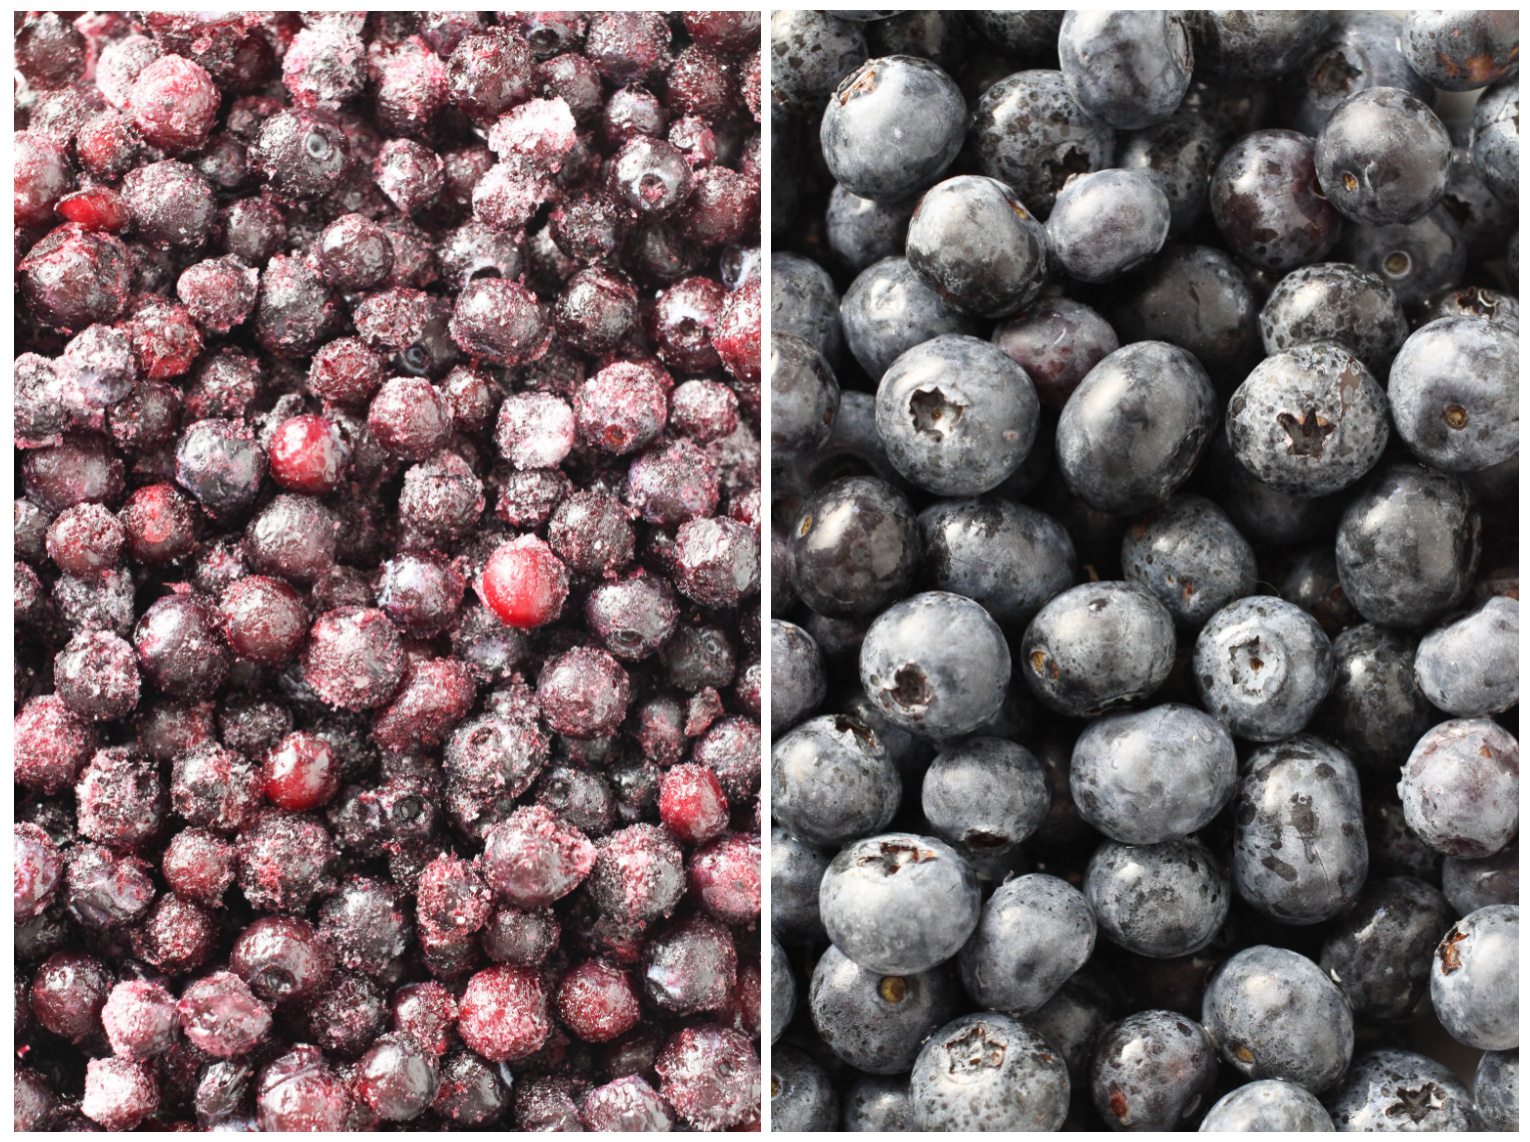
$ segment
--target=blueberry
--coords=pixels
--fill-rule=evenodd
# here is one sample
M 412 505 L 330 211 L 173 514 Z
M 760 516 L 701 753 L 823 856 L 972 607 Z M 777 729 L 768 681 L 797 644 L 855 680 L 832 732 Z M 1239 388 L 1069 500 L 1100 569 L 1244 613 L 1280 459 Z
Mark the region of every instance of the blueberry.
M 1089 716 L 1148 696 L 1162 684 L 1172 667 L 1176 647 L 1173 620 L 1165 607 L 1150 593 L 1133 582 L 1099 582 L 1074 587 L 1046 603 L 1027 627 L 1021 646 L 1022 672 L 1034 694 L 1049 707 L 1067 716 Z
M 1236 1088 L 1215 1103 L 1200 1124 L 1199 1132 L 1273 1132 L 1278 1131 L 1333 1132 L 1335 1128 L 1326 1110 L 1316 1096 L 1297 1084 L 1275 1079 L 1262 1079 Z
M 797 999 L 795 979 L 788 963 L 786 953 L 776 937 L 772 933 L 769 953 L 771 977 L 771 1043 L 775 1044 L 793 1018 Z
M 1442 206 L 1409 223 L 1378 226 L 1350 224 L 1335 251 L 1335 257 L 1381 276 L 1405 308 L 1419 306 L 1439 290 L 1459 284 L 1467 264 L 1466 236 L 1453 216 Z
M 1165 120 L 1176 110 L 1190 84 L 1193 56 L 1187 17 L 1175 11 L 1070 11 L 1063 19 L 1058 41 L 1059 62 L 1068 91 L 1085 111 L 1119 130 L 1137 130 Z
M 1413 877 L 1371 879 L 1354 905 L 1331 925 L 1318 963 L 1347 996 L 1356 1018 L 1367 1023 L 1391 1024 L 1409 1019 L 1428 992 L 1430 967 L 1436 946 L 1453 919 L 1453 907 L 1439 889 Z
M 1443 721 L 1420 738 L 1402 770 L 1398 788 L 1408 825 L 1430 846 L 1452 856 L 1479 858 L 1492 855 L 1516 838 L 1518 823 L 1518 746 L 1516 738 L 1492 720 L 1483 718 Z
M 1444 936 L 1436 950 L 1430 976 L 1430 991 L 1436 1015 L 1451 1037 L 1469 1046 L 1498 1051 L 1518 1048 L 1518 996 L 1519 916 L 1517 903 L 1484 907 L 1459 920 Z
M 1259 303 L 1238 264 L 1226 253 L 1208 246 L 1169 246 L 1152 263 L 1122 284 L 1114 307 L 1106 311 L 1123 343 L 1153 340 L 1169 342 L 1191 353 L 1225 393 L 1241 380 L 1260 356 Z
M 1202 496 L 1180 495 L 1130 524 L 1121 544 L 1121 564 L 1127 579 L 1147 589 L 1166 607 L 1179 627 L 1195 630 L 1226 605 L 1253 592 L 1257 575 L 1255 556 L 1250 545 L 1216 504 Z
M 1150 1010 L 1134 1014 L 1108 1030 L 1098 1045 L 1091 1070 L 1091 1091 L 1096 1109 L 1112 1128 L 1120 1130 L 1178 1130 L 1191 1121 L 1210 1099 L 1217 1083 L 1217 1054 L 1204 1028 L 1192 1019 L 1172 1011 Z
M 1312 924 L 1339 914 L 1356 900 L 1367 875 L 1369 855 L 1363 826 L 1359 780 L 1352 762 L 1340 751 L 1315 737 L 1300 735 L 1255 751 L 1246 761 L 1234 810 L 1233 879 L 1239 895 L 1261 912 L 1288 924 Z
M 819 959 L 813 973 L 808 1002 L 813 1023 L 824 1043 L 842 1060 L 862 1071 L 882 1075 L 905 1074 L 912 1066 L 926 1037 L 957 1014 L 961 993 L 949 969 L 942 965 L 919 973 L 886 974 L 861 968 L 832 946 Z
M 1035 387 L 1042 404 L 1060 410 L 1079 383 L 1098 362 L 1121 346 L 1115 330 L 1099 313 L 1084 304 L 1065 297 L 1043 297 L 995 326 L 991 339 L 1024 369 Z
M 780 500 L 804 499 L 834 480 L 851 475 L 874 476 L 904 493 L 910 488 L 889 462 L 875 428 L 875 397 L 870 393 L 851 390 L 841 392 L 840 406 L 828 442 L 814 454 L 794 464 L 778 467 L 775 493 Z
M 1411 334 L 1392 363 L 1387 389 L 1397 430 L 1418 459 L 1436 469 L 1454 472 L 1476 471 L 1506 460 L 1518 452 L 1519 360 L 1517 326 L 1460 315 L 1431 322 Z
M 1517 298 L 1485 287 L 1445 288 L 1431 296 L 1419 314 L 1419 326 L 1447 317 L 1469 316 L 1490 321 L 1500 322 L 1517 327 L 1519 322 L 1519 312 Z
M 932 831 L 959 850 L 987 851 L 1013 849 L 1036 831 L 1046 816 L 1052 800 L 1040 762 L 1026 749 L 1015 742 L 975 736 L 939 752 L 923 775 L 921 806 Z
M 869 47 L 874 56 L 908 55 L 930 60 L 950 72 L 965 61 L 968 36 L 967 13 L 953 11 L 902 11 L 869 25 L 867 30 Z
M 1157 254 L 1168 236 L 1171 218 L 1169 199 L 1151 178 L 1138 171 L 1108 170 L 1071 177 L 1059 195 L 1046 224 L 1049 256 L 1061 269 L 1076 280 L 1093 283 L 1109 281 L 1141 265 Z
M 1314 726 L 1340 746 L 1361 767 L 1384 771 L 1402 764 L 1418 740 L 1436 720 L 1438 716 L 1418 684 L 1413 668 L 1416 644 L 1408 635 L 1366 622 L 1345 631 L 1333 639 L 1334 679 L 1332 687 L 1317 715 Z
M 790 580 L 795 593 L 813 610 L 831 616 L 870 615 L 901 597 L 912 582 L 921 552 L 916 519 L 904 496 L 886 483 L 870 476 L 855 476 L 833 481 L 804 501 L 790 532 Z
M 1195 707 L 1168 703 L 1142 712 L 1110 716 L 1093 721 L 1078 737 L 1071 760 L 1071 794 L 1081 816 L 1112 839 L 1130 845 L 1147 845 L 1187 836 L 1210 823 L 1232 796 L 1237 780 L 1237 756 L 1232 738 L 1219 721 Z
M 852 354 L 870 377 L 877 381 L 903 352 L 943 334 L 975 334 L 977 322 L 920 277 L 901 256 L 884 258 L 861 271 L 846 292 L 840 310 L 845 339 Z
M 770 444 L 773 460 L 787 462 L 809 456 L 829 441 L 840 400 L 840 389 L 833 371 L 821 352 L 802 338 L 792 334 L 772 330 L 768 362 L 770 386 L 771 436 Z
M 948 333 L 903 352 L 883 374 L 877 391 L 876 424 L 890 461 L 903 476 L 921 488 L 945 496 L 977 495 L 992 490 L 1014 472 L 1029 452 L 1036 436 L 1040 405 L 1026 372 L 997 345 L 969 336 Z
M 1442 868 L 1442 889 L 1456 911 L 1465 914 L 1492 904 L 1517 904 L 1519 893 L 1518 844 L 1511 844 L 1492 856 L 1480 858 L 1445 857 Z
M 980 317 L 999 318 L 1021 309 L 1038 294 L 1045 278 L 1047 263 L 1045 230 L 1006 183 L 979 175 L 961 175 L 936 184 L 924 194 L 910 221 L 906 242 L 906 259 L 917 274 L 964 309 Z
M 933 758 L 935 751 L 934 745 L 927 739 L 893 724 L 858 685 L 839 702 L 843 712 L 864 722 L 877 736 L 905 782 L 916 780 Z
M 819 891 L 819 910 L 831 941 L 847 957 L 868 970 L 895 976 L 927 971 L 955 956 L 976 928 L 982 911 L 977 879 L 967 862 L 941 840 L 907 833 L 891 833 L 854 841 L 839 852 L 824 874 Z
M 772 681 L 771 696 L 771 731 L 773 736 L 784 734 L 823 703 L 827 686 L 822 656 L 816 643 L 808 633 L 794 624 L 772 619 L 770 626 Z
M 1442 198 L 1448 183 L 1451 143 L 1444 125 L 1424 101 L 1397 88 L 1372 88 L 1351 94 L 1334 108 L 1317 138 L 1315 157 L 1317 179 L 1326 198 L 1345 218 L 1375 227 L 1412 222 L 1429 212 Z
M 1399 300 L 1378 274 L 1344 263 L 1330 262 L 1298 267 L 1282 277 L 1266 302 L 1259 319 L 1265 352 L 1270 356 L 1314 342 L 1334 341 L 1360 359 L 1373 376 L 1383 376 L 1408 335 L 1408 325 Z
M 1519 1119 L 1519 1094 L 1518 1049 L 1505 1051 L 1489 1051 L 1484 1053 L 1478 1064 L 1473 1085 L 1474 1103 L 1478 1115 L 1487 1130 L 1503 1132 L 1517 1132 Z
M 950 1131 L 1056 1131 L 1062 1124 L 1068 1109 L 1070 1089 L 1066 1067 L 1036 1030 L 1009 1016 L 990 1012 L 963 1016 L 940 1029 L 922 1048 L 911 1077 L 911 1098 L 916 1129 Z
M 1313 616 L 1330 637 L 1359 622 L 1359 617 L 1345 596 L 1338 578 L 1336 560 L 1330 545 L 1319 545 L 1298 550 L 1284 565 L 1284 569 L 1277 577 L 1280 597 Z
M 918 516 L 923 545 L 922 580 L 931 588 L 955 593 L 978 602 L 1002 626 L 1013 629 L 1027 624 L 1041 606 L 1073 585 L 1078 576 L 1078 561 L 1066 529 L 1052 517 L 1007 499 L 942 500 Z
M 1313 961 L 1291 950 L 1256 944 L 1233 955 L 1215 971 L 1206 989 L 1201 1020 L 1225 1061 L 1252 1079 L 1285 1079 L 1318 1094 L 1340 1080 L 1349 1064 L 1354 1042 L 1353 1018 L 1343 994 Z
M 1306 726 L 1327 694 L 1333 679 L 1334 665 L 1331 643 L 1316 620 L 1298 607 L 1272 596 L 1251 596 L 1224 607 L 1207 622 L 1197 638 L 1192 666 L 1202 701 L 1237 736 L 1256 741 L 1271 741 L 1294 734 Z
M 1227 917 L 1231 899 L 1230 880 L 1217 859 L 1198 839 L 1188 838 L 1138 846 L 1107 842 L 1099 847 L 1090 859 L 1083 888 L 1101 929 L 1109 940 L 1139 955 L 1161 958 L 1189 955 L 1210 944 Z
M 794 112 L 806 112 L 821 107 L 843 77 L 860 65 L 868 57 L 864 30 L 858 25 L 821 11 L 783 10 L 773 11 L 770 26 L 771 83 L 772 103 L 782 105 Z
M 770 850 L 770 897 L 772 902 L 771 923 L 773 936 L 793 945 L 818 942 L 826 938 L 818 906 L 820 885 L 831 858 L 830 854 L 792 836 L 782 828 L 772 827 Z
M 1026 1015 L 1026 1022 L 1043 1036 L 1053 1049 L 1062 1055 L 1067 1066 L 1070 1083 L 1076 1091 L 1089 1086 L 1089 1070 L 1096 1044 L 1111 1022 L 1111 1004 L 1107 992 L 1098 982 L 1082 972 L 1075 975 L 1043 1006 Z
M 852 193 L 876 200 L 894 201 L 908 197 L 937 181 L 956 158 L 965 136 L 966 104 L 955 82 L 936 63 L 905 54 L 867 60 L 840 82 L 822 117 L 820 137 L 824 161 L 836 181 Z
M 1124 513 L 1142 511 L 1162 503 L 1189 477 L 1210 439 L 1217 420 L 1217 398 L 1205 370 L 1189 352 L 1160 340 L 1125 345 L 1103 359 L 1082 381 L 1063 409 L 1057 432 L 1057 461 L 1070 489 L 1092 507 L 1109 512 Z
M 1472 157 L 1470 123 L 1457 120 L 1447 124 L 1454 142 L 1449 183 L 1441 205 L 1460 225 L 1469 255 L 1472 260 L 1490 260 L 1504 251 L 1517 219 L 1517 210 L 1499 198 L 1479 171 Z
M 827 242 L 841 264 L 856 275 L 883 258 L 900 256 L 914 201 L 879 201 L 861 196 L 837 184 L 831 193 L 825 219 Z
M 1318 46 L 1334 15 L 1327 10 L 1221 10 L 1194 12 L 1194 49 L 1197 75 L 1215 82 L 1245 84 L 1269 79 L 1293 68 Z
M 860 653 L 860 679 L 868 698 L 897 726 L 939 740 L 973 733 L 1000 711 L 1011 676 L 1010 651 L 998 626 L 981 606 L 960 596 L 944 592 L 924 592 L 899 602 L 881 614 L 868 629 Z
M 1211 172 L 1222 149 L 1217 133 L 1196 108 L 1183 104 L 1167 120 L 1129 134 L 1117 157 L 1121 169 L 1141 172 L 1152 180 L 1166 196 L 1170 207 L 1170 234 L 1183 235 L 1191 229 L 1207 209 L 1206 190 Z
M 1340 579 L 1351 602 L 1366 619 L 1376 624 L 1412 628 L 1427 625 L 1456 606 L 1465 596 L 1476 570 L 1480 551 L 1481 520 L 1467 487 L 1455 476 L 1400 462 L 1384 467 L 1360 490 L 1344 512 L 1337 535 L 1336 554 Z
M 847 1131 L 866 1132 L 896 1131 L 903 1132 L 914 1130 L 908 1075 L 891 1076 L 857 1076 L 850 1085 L 843 1099 L 842 1128 Z
M 1497 595 L 1461 619 L 1431 632 L 1420 641 L 1414 665 L 1418 684 L 1427 699 L 1442 710 L 1457 717 L 1471 718 L 1503 712 L 1518 703 L 1518 672 L 1515 664 L 1519 642 L 1518 599 Z
M 1502 203 L 1512 206 L 1517 204 L 1519 153 L 1519 112 L 1518 81 L 1516 76 L 1502 82 L 1484 94 L 1473 111 L 1471 156 L 1478 173 L 1491 191 Z
M 978 10 L 966 12 L 966 18 L 974 34 L 1003 55 L 1024 62 L 1040 60 L 1055 54 L 1061 24 L 1066 15 L 1062 10 Z
M 1288 127 L 1315 138 L 1336 106 L 1349 94 L 1362 90 L 1385 87 L 1402 89 L 1427 104 L 1432 102 L 1434 93 L 1409 64 L 1401 45 L 1402 21 L 1391 13 L 1367 11 L 1337 13 L 1317 52 L 1280 82 Z
M 1362 1054 L 1324 1101 L 1337 1130 L 1346 1132 L 1367 1131 L 1468 1131 L 1477 1129 L 1470 1094 L 1448 1068 L 1425 1056 L 1404 1050 L 1380 1049 Z
M 1262 269 L 1280 271 L 1318 260 L 1330 251 L 1340 236 L 1342 221 L 1315 181 L 1313 140 L 1297 132 L 1286 130 L 1261 130 L 1244 137 L 1226 151 L 1213 173 L 1210 188 L 1211 216 L 1231 250 Z
M 983 906 L 981 919 L 958 956 L 963 982 L 968 995 L 984 1008 L 1022 1014 L 1042 1007 L 1089 958 L 1095 946 L 1096 920 L 1084 895 L 1058 877 L 1031 873 L 1002 883 Z
M 839 1099 L 829 1075 L 820 1065 L 799 1048 L 784 1044 L 773 1047 L 771 1054 L 770 1081 L 772 1129 L 779 1131 L 833 1131 L 839 1121 Z
M 1115 130 L 1083 109 L 1069 92 L 1062 72 L 1051 70 L 1027 70 L 1008 75 L 988 89 L 974 108 L 969 127 L 969 142 L 979 171 L 1010 186 L 1024 203 L 1041 216 L 1049 214 L 1057 196 L 1071 175 L 1110 168 L 1115 148 Z M 1004 16 L 1038 15 L 1033 13 L 1003 13 Z
M 771 257 L 771 332 L 785 332 L 801 337 L 823 354 L 832 367 L 842 357 L 843 339 L 838 312 L 840 300 L 831 277 L 817 262 L 803 256 L 783 251 L 773 251 Z
M 1407 13 L 1400 45 L 1410 65 L 1428 83 L 1448 91 L 1468 91 L 1486 86 L 1516 71 L 1519 25 L 1517 14 L 1511 11 L 1419 11 Z
M 772 814 L 783 826 L 808 843 L 832 847 L 884 829 L 896 814 L 901 794 L 900 778 L 874 733 L 862 723 L 846 715 L 827 715 L 810 719 L 776 741 L 771 752 Z

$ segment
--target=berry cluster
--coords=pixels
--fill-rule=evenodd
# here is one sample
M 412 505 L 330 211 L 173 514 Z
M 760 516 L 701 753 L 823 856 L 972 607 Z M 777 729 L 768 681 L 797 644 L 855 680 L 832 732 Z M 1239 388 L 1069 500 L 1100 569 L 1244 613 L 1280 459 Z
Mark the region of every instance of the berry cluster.
M 1516 1130 L 1518 1121 L 1518 18 L 1515 12 L 1142 11 L 780 12 L 772 17 L 771 503 L 772 1127 L 785 1130 Z
M 15 257 L 17 265 L 15 663 L 16 1129 L 747 1129 L 760 1123 L 759 15 L 741 12 L 16 14 Z

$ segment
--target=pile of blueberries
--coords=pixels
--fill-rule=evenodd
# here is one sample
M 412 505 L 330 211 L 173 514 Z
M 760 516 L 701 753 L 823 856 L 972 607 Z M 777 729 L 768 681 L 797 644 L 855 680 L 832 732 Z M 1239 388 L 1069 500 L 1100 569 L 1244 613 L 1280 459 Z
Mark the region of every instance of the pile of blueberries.
M 760 21 L 748 12 L 17 13 L 14 17 L 15 389 L 15 1126 L 16 1130 L 745 1129 L 760 1122 Z
M 1139 11 L 777 12 L 771 22 L 773 253 L 770 266 L 772 1126 L 783 1130 L 1517 1130 L 1518 1120 L 1518 16 L 1516 12 Z

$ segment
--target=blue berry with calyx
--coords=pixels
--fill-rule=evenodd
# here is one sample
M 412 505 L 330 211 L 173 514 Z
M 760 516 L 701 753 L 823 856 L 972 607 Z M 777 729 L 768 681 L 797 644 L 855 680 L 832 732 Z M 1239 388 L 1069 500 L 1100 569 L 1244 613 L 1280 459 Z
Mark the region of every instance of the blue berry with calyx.
M 1472 1047 L 1497 1051 L 1518 1048 L 1519 916 L 1517 903 L 1484 907 L 1461 919 L 1445 933 L 1436 949 L 1430 975 L 1430 992 L 1435 1012 L 1447 1032 L 1458 1041 Z
M 1447 130 L 1428 105 L 1413 95 L 1395 88 L 1376 88 L 1355 92 L 1336 106 L 1317 137 L 1315 157 L 1316 175 L 1324 196 L 1345 219 L 1378 227 L 1411 222 L 1429 212 L 1442 199 L 1448 182 L 1451 145 Z
M 1336 1129 L 1342 1131 L 1465 1131 L 1477 1129 L 1470 1093 L 1449 1069 L 1434 1060 L 1414 1052 L 1395 1049 L 1371 1050 L 1357 1059 L 1338 1086 L 1325 1096 L 1325 1104 Z
M 1418 459 L 1436 469 L 1452 472 L 1473 472 L 1497 464 L 1518 453 L 1518 327 L 1461 315 L 1433 321 L 1414 332 L 1398 351 L 1390 370 L 1387 393 L 1398 432 Z
M 1040 1035 L 1024 1023 L 1007 1015 L 989 1012 L 964 1016 L 941 1028 L 927 1041 L 913 1067 L 910 1093 L 915 1129 L 955 1131 L 1058 1130 L 1067 1114 L 1070 1088 L 1066 1067 Z
M 949 968 L 943 965 L 918 973 L 886 974 L 861 968 L 832 945 L 820 958 L 814 970 L 807 1001 L 812 1021 L 821 1039 L 837 1057 L 861 1071 L 873 1074 L 903 1074 L 911 1067 L 925 1039 L 957 1014 L 961 1000 L 960 989 Z
M 1256 741 L 1273 741 L 1298 732 L 1307 725 L 1330 690 L 1334 674 L 1333 646 L 1315 618 L 1293 604 L 1271 596 L 1251 596 L 1228 605 L 1210 618 L 1196 639 L 1192 668 L 1203 704 L 1237 736 Z

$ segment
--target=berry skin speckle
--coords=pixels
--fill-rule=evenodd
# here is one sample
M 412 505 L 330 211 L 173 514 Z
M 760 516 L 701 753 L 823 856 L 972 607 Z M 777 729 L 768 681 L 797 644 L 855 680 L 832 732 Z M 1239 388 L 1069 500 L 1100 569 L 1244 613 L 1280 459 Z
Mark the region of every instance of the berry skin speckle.
M 484 601 L 505 624 L 521 629 L 533 629 L 557 620 L 568 592 L 568 573 L 563 563 L 541 539 L 528 535 L 500 546 L 489 559 L 482 576 L 479 592 Z

